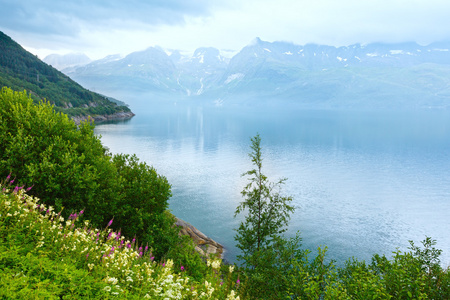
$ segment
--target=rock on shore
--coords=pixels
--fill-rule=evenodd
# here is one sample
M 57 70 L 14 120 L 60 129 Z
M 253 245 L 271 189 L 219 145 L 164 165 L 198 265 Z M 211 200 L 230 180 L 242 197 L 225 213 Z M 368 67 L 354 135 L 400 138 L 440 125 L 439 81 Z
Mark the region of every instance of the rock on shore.
M 224 247 L 220 244 L 205 235 L 192 225 L 176 217 L 176 225 L 181 228 L 180 235 L 186 235 L 190 236 L 196 245 L 196 251 L 200 253 L 203 257 L 208 257 L 211 255 L 217 255 L 222 258 Z

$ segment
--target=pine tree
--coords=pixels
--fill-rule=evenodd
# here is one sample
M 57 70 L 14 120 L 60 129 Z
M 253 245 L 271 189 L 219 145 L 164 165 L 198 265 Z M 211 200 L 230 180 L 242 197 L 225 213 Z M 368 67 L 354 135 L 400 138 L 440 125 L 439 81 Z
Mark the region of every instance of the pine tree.
M 242 212 L 247 211 L 244 221 L 241 222 L 236 235 L 237 246 L 243 253 L 238 256 L 238 260 L 243 261 L 244 266 L 251 269 L 256 269 L 258 266 L 258 261 L 261 256 L 262 252 L 271 247 L 273 243 L 277 241 L 286 230 L 290 217 L 290 214 L 294 211 L 294 207 L 288 204 L 292 201 L 292 197 L 284 197 L 280 195 L 281 188 L 287 179 L 283 178 L 274 183 L 270 182 L 267 177 L 262 172 L 262 166 L 261 139 L 259 134 L 251 139 L 251 151 L 249 155 L 255 168 L 243 174 L 242 176 L 248 176 L 249 183 L 246 185 L 241 193 L 245 199 L 236 207 L 235 217 Z

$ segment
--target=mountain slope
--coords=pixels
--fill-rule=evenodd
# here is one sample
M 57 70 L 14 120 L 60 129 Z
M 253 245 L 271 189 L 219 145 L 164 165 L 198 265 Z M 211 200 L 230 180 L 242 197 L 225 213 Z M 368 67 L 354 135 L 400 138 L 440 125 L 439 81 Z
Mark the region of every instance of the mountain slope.
M 87 90 L 68 77 L 52 67 L 46 64 L 30 53 L 25 50 L 17 43 L 0 31 L 0 87 L 6 86 L 18 91 L 27 90 L 35 101 L 42 99 L 46 99 L 55 105 L 55 109 L 73 116 L 85 116 L 90 115 L 95 117 L 100 115 L 130 117 L 133 115 L 127 106 L 120 106 L 101 95 Z

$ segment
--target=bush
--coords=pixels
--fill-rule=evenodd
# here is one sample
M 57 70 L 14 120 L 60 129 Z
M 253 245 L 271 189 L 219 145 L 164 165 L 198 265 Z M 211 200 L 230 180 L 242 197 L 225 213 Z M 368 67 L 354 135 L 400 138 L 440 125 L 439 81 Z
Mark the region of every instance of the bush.
M 112 228 L 119 229 L 143 243 L 148 243 L 154 246 L 155 255 L 161 257 L 178 243 L 177 231 L 172 228 L 173 220 L 170 214 L 165 213 L 168 207 L 168 200 L 171 195 L 170 186 L 165 177 L 158 175 L 154 169 L 141 162 L 134 156 L 119 155 L 113 156 L 109 154 L 93 131 L 93 123 L 83 122 L 79 127 L 66 115 L 54 111 L 53 106 L 45 101 L 35 105 L 30 97 L 24 92 L 14 92 L 7 88 L 2 88 L 0 95 L 0 175 L 6 177 L 9 173 L 20 179 L 20 185 L 34 185 L 32 194 L 41 198 L 44 203 L 54 206 L 58 211 L 64 208 L 62 215 L 66 217 L 75 212 L 86 209 L 85 217 L 91 220 L 93 225 L 104 228 L 110 219 L 116 218 Z

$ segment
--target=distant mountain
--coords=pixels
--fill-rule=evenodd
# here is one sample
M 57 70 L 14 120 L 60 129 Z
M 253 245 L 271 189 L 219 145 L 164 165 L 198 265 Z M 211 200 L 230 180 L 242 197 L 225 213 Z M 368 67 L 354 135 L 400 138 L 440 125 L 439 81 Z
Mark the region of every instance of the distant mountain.
M 266 42 L 257 38 L 230 59 L 223 58 L 219 50 L 212 48 L 199 48 L 191 56 L 186 56 L 177 51 L 167 53 L 162 49 L 157 47 L 133 53 L 123 58 L 99 64 L 97 61 L 76 69 L 68 74 L 79 82 L 103 91 L 113 91 L 121 81 L 134 90 L 162 93 L 177 97 L 186 96 L 209 100 L 221 99 L 221 103 L 249 99 L 249 101 L 288 101 L 311 107 L 400 107 L 404 108 L 427 107 L 450 107 L 450 43 L 439 43 L 423 46 L 413 43 L 389 44 L 376 43 L 365 45 L 356 44 L 344 47 L 339 47 L 311 44 L 303 45 L 281 42 Z
M 44 62 L 53 67 L 64 72 L 65 69 L 69 69 L 74 67 L 78 67 L 89 63 L 93 61 L 86 55 L 81 53 L 71 53 L 65 55 L 53 54 L 46 56 L 43 60 Z
M 102 95 L 87 90 L 71 79 L 59 71 L 43 62 L 33 55 L 25 50 L 18 44 L 5 34 L 0 31 L 0 88 L 6 86 L 13 89 L 19 91 L 27 90 L 35 101 L 46 99 L 55 105 L 55 109 L 75 117 L 79 120 L 89 115 L 98 120 L 116 118 L 128 118 L 133 115 L 128 107 L 119 105 Z

